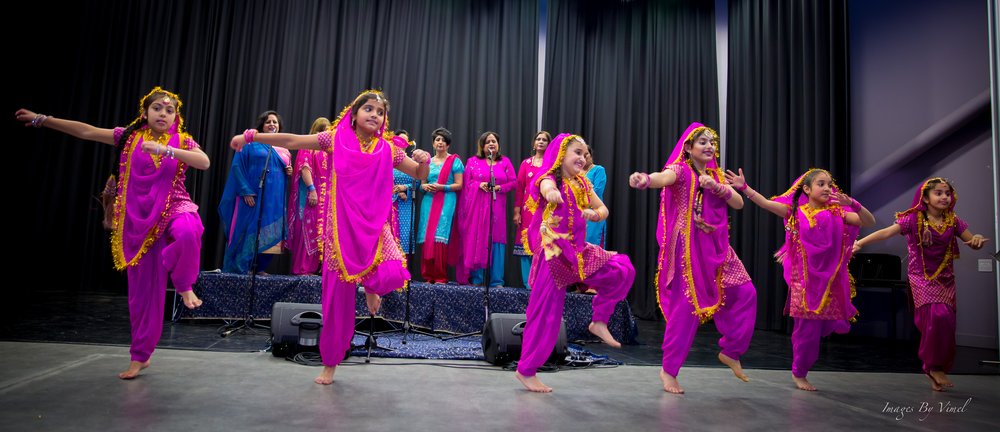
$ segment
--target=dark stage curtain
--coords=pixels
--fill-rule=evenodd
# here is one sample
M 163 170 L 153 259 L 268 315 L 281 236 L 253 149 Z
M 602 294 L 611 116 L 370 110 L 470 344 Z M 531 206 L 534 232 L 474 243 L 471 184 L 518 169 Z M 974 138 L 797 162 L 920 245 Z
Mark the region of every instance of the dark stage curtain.
M 543 126 L 555 134 L 561 132 L 579 133 L 594 147 L 594 162 L 607 168 L 608 184 L 604 199 L 612 213 L 608 223 L 608 249 L 628 253 L 638 273 L 628 299 L 636 316 L 652 320 L 660 316 L 653 284 L 658 250 L 655 238 L 655 227 L 659 198 L 657 191 L 635 191 L 628 188 L 627 177 L 633 171 L 660 171 L 678 138 L 690 122 L 697 121 L 718 127 L 718 100 L 715 40 L 714 1 L 595 1 L 549 0 L 543 114 Z
M 784 192 L 795 178 L 811 167 L 827 168 L 840 186 L 850 193 L 849 174 L 850 149 L 848 36 L 847 1 L 731 0 L 729 4 L 729 56 L 726 153 L 728 169 L 744 168 L 749 184 L 767 197 Z M 758 328 L 780 330 L 787 328 L 783 312 L 787 291 L 780 265 L 771 257 L 783 241 L 784 232 L 781 219 L 749 203 L 746 208 L 732 219 L 731 242 L 750 273 L 758 292 Z
M 216 210 L 232 158 L 228 138 L 252 126 L 258 113 L 275 108 L 285 119 L 284 132 L 305 133 L 318 115 L 332 118 L 364 88 L 384 89 L 391 102 L 390 128 L 407 128 L 423 149 L 430 150 L 430 131 L 444 125 L 454 132 L 452 151 L 468 158 L 481 131 L 498 130 L 506 154 L 519 162 L 528 152 L 510 145 L 528 140 L 537 124 L 537 56 L 539 9 L 537 0 L 451 1 L 208 1 L 143 2 L 86 0 L 53 7 L 16 3 L 4 31 L 6 41 L 19 44 L 7 56 L 17 78 L 8 82 L 5 108 L 9 116 L 20 106 L 58 117 L 84 121 L 100 127 L 124 126 L 137 115 L 137 100 L 156 84 L 181 95 L 186 126 L 213 161 L 209 171 L 189 170 L 187 187 L 200 210 L 205 228 L 202 269 L 220 267 L 224 243 Z M 47 276 L 44 284 L 71 289 L 124 291 L 124 276 L 112 270 L 107 235 L 100 227 L 101 209 L 93 199 L 111 170 L 113 155 L 110 147 L 86 143 L 49 130 L 28 130 L 8 120 L 4 125 L 19 193 L 9 195 L 7 207 L 15 213 L 13 248 L 20 257 L 12 268 Z

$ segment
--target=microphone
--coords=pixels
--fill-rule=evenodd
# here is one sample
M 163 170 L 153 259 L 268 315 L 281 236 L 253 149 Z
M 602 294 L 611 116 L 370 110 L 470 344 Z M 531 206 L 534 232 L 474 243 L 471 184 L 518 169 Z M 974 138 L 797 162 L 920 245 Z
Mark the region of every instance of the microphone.
M 491 195 L 492 200 L 496 201 L 495 180 L 493 170 L 493 166 L 491 163 L 490 168 L 490 180 L 488 184 L 488 188 L 490 189 Z M 489 151 L 489 160 L 495 162 L 495 157 L 494 150 L 491 148 Z

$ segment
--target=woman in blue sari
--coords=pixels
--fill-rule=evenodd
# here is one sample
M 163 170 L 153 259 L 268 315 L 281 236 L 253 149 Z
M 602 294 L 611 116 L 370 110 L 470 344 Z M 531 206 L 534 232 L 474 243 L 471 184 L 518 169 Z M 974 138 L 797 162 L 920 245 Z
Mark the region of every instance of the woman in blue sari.
M 285 208 L 286 196 L 286 177 L 291 174 L 290 154 L 288 150 L 254 142 L 246 145 L 241 152 L 235 154 L 218 210 L 227 241 L 222 270 L 228 273 L 246 274 L 252 270 L 251 266 L 255 252 L 258 254 L 256 272 L 263 272 L 273 255 L 259 253 L 278 245 L 286 238 Z M 256 128 L 259 133 L 276 133 L 280 131 L 282 120 L 276 111 L 266 111 L 259 116 Z M 266 168 L 268 168 L 262 197 L 260 179 Z M 256 250 L 258 219 L 260 228 L 260 241 Z

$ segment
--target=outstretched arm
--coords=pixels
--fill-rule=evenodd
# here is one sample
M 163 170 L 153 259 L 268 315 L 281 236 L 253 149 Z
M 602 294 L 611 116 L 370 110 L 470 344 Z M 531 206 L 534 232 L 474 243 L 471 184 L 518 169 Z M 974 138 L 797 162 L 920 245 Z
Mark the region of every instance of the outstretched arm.
M 237 151 L 241 150 L 243 146 L 247 144 L 246 138 L 250 138 L 254 141 L 273 146 L 286 148 L 292 150 L 299 150 L 303 149 L 314 150 L 319 150 L 320 147 L 318 138 L 320 134 L 310 135 L 300 135 L 285 133 L 276 133 L 258 134 L 249 130 L 246 133 L 234 136 L 231 140 L 230 147 Z
M 657 189 L 669 186 L 676 182 L 677 174 L 672 170 L 664 170 L 664 171 L 648 174 L 640 172 L 634 172 L 629 178 L 629 184 L 631 188 L 640 189 L 655 188 Z
M 788 217 L 790 206 L 767 199 L 753 189 L 746 183 L 744 175 L 740 167 L 738 175 L 730 170 L 726 170 L 726 181 L 736 190 L 741 191 L 746 195 L 747 199 L 762 208 L 782 218 Z
M 878 242 L 883 241 L 901 233 L 901 227 L 895 223 L 890 226 L 877 231 L 861 239 L 856 241 L 853 247 L 853 253 L 857 253 L 862 248 L 867 245 Z
M 80 139 L 97 142 L 110 145 L 114 145 L 114 133 L 113 129 L 98 128 L 89 124 L 76 121 L 60 119 L 35 113 L 35 112 L 22 108 L 17 111 L 15 115 L 17 120 L 25 123 L 25 126 L 46 127 L 75 137 Z

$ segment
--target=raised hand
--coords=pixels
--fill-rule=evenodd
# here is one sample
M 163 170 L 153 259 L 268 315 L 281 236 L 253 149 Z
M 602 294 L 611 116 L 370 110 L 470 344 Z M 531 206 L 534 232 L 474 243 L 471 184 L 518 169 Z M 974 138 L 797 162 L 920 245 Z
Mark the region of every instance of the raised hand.
M 853 199 L 846 194 L 842 192 L 836 192 L 833 196 L 834 201 L 842 206 L 848 207 L 853 203 Z
M 739 174 L 737 174 L 730 170 L 726 170 L 725 176 L 727 183 L 734 187 L 738 189 L 744 187 L 746 183 L 742 168 L 738 168 Z

